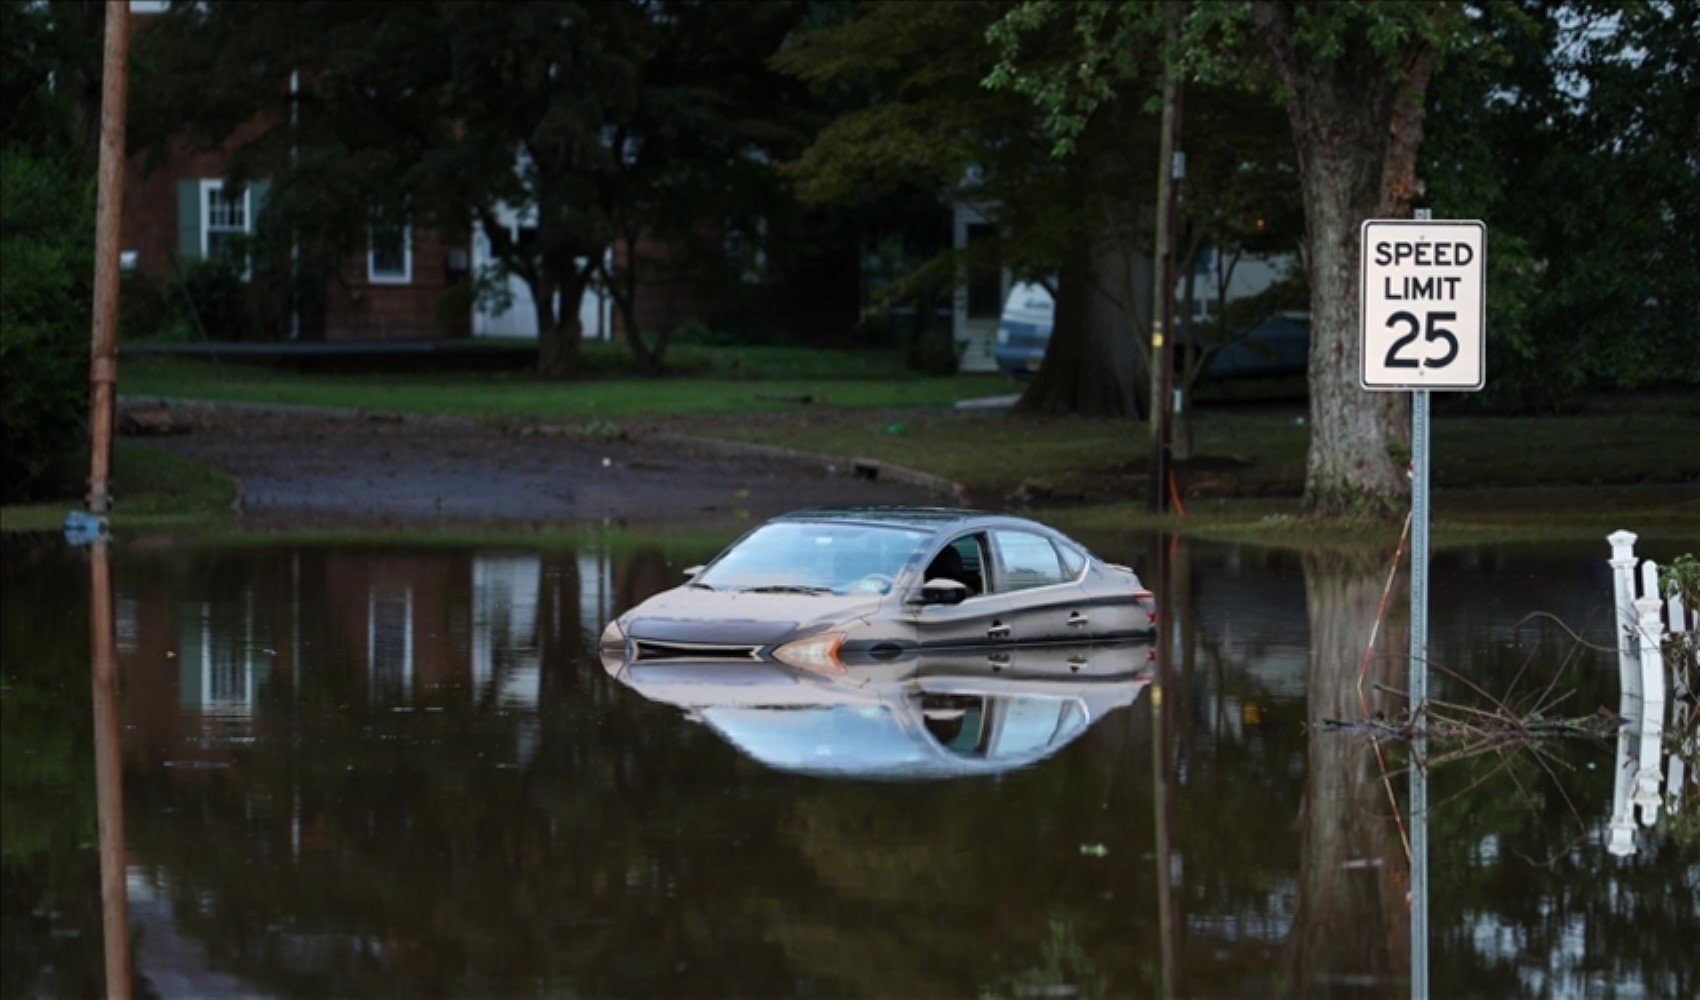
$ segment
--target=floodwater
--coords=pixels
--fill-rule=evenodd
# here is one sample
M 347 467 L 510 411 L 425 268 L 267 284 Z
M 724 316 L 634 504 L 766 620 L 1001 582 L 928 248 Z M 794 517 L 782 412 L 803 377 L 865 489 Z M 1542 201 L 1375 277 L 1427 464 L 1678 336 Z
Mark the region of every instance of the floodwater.
M 1387 579 L 1386 556 L 1294 553 L 1228 545 L 1087 538 L 1102 556 L 1136 565 L 1150 585 L 1163 552 L 1172 613 L 1154 649 L 1111 651 L 1034 689 L 970 661 L 937 668 L 957 693 L 895 685 L 883 704 L 897 714 L 921 697 L 953 719 L 999 716 L 990 742 L 933 733 L 976 766 L 880 779 L 786 767 L 783 752 L 833 743 L 802 710 L 750 729 L 755 708 L 615 680 L 596 656 L 601 625 L 711 553 L 699 545 L 630 539 L 573 550 L 117 545 L 110 558 L 115 669 L 91 676 L 91 555 L 50 538 L 4 545 L 3 886 L 0 917 L 0 995 L 101 993 L 107 964 L 128 969 L 137 995 L 531 994 L 954 997 L 1405 995 L 1412 971 L 1403 748 L 1309 725 L 1398 709 L 1408 640 L 1400 585 L 1372 655 L 1363 655 Z M 1696 995 L 1700 990 L 1700 827 L 1692 812 L 1640 830 L 1632 857 L 1607 852 L 1617 741 L 1585 739 L 1436 760 L 1429 785 L 1429 979 L 1435 995 Z M 1565 695 L 1547 714 L 1577 716 L 1619 706 L 1616 658 L 1524 615 L 1550 611 L 1594 643 L 1613 642 L 1605 542 L 1442 551 L 1433 560 L 1430 697 L 1472 707 Z M 101 842 L 121 866 L 128 907 L 102 916 Z M 822 725 L 860 727 L 883 708 L 819 713 Z M 1059 715 L 1044 705 L 1071 684 L 1093 685 Z

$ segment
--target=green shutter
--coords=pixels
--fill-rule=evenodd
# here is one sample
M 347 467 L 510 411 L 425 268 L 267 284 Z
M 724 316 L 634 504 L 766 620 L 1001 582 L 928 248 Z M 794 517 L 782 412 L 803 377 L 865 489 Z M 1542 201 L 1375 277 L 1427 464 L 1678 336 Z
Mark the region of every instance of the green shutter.
M 196 179 L 179 180 L 177 213 L 178 225 L 178 256 L 179 264 L 198 259 L 202 256 L 201 229 L 201 216 L 202 210 L 200 181 Z

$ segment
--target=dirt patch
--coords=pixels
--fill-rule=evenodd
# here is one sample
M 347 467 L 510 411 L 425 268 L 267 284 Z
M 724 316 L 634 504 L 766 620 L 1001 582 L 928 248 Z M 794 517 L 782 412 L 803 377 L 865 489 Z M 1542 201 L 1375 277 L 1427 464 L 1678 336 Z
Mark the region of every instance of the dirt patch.
M 941 503 L 950 500 L 934 490 L 855 473 L 849 465 L 778 454 L 723 453 L 708 442 L 698 446 L 672 435 L 624 439 L 603 428 L 517 426 L 463 419 L 417 418 L 244 405 L 174 404 L 168 408 L 172 434 L 150 439 L 153 446 L 216 465 L 239 480 L 243 513 L 248 519 L 318 522 L 430 521 L 508 523 L 613 520 L 635 522 L 672 521 L 742 514 L 757 518 L 812 505 Z

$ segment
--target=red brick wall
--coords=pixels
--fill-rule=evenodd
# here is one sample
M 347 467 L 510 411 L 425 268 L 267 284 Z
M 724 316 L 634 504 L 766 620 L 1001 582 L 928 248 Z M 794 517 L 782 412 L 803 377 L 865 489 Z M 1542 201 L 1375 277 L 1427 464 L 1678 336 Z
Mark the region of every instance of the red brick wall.
M 470 308 L 458 308 L 450 315 L 441 315 L 438 302 L 466 275 L 450 272 L 449 252 L 454 249 L 466 250 L 464 243 L 448 243 L 437 230 L 418 228 L 412 229 L 412 280 L 407 285 L 374 283 L 368 277 L 368 259 L 366 253 L 352 254 L 343 260 L 337 275 L 326 284 L 324 304 L 325 338 L 331 340 L 389 340 L 471 336 Z
M 153 281 L 164 282 L 175 274 L 178 263 L 178 181 L 186 179 L 210 179 L 223 177 L 230 152 L 259 133 L 260 123 L 249 123 L 241 127 L 222 147 L 215 149 L 196 149 L 174 139 L 159 155 L 149 171 L 151 152 L 145 151 L 131 157 L 127 166 L 121 227 L 121 249 L 138 251 L 138 271 Z
M 372 284 L 368 279 L 365 253 L 349 256 L 324 289 L 322 315 L 303 315 L 304 336 L 338 340 L 379 339 L 418 339 L 471 336 L 470 308 L 461 308 L 442 316 L 438 300 L 465 276 L 449 272 L 447 250 L 468 248 L 465 239 L 446 243 L 435 230 L 415 229 L 412 281 L 409 285 Z M 231 152 L 261 133 L 265 123 L 256 121 L 245 124 L 218 148 L 199 149 L 174 139 L 162 151 L 146 151 L 131 157 L 126 174 L 121 249 L 138 251 L 137 270 L 148 280 L 162 287 L 178 273 L 178 185 L 180 180 L 224 177 Z M 132 31 L 138 30 L 147 18 L 134 18 Z

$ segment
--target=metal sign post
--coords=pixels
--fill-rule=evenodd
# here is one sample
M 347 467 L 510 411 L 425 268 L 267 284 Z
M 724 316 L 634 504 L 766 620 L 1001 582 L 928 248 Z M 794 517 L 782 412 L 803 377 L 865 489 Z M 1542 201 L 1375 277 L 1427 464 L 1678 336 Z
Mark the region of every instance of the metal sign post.
M 1429 556 L 1430 393 L 1434 390 L 1477 391 L 1485 385 L 1485 226 L 1479 221 L 1433 221 L 1426 210 L 1418 210 L 1413 220 L 1366 220 L 1361 229 L 1360 378 L 1363 389 L 1412 392 L 1412 526 L 1408 703 L 1412 721 L 1410 789 L 1411 905 L 1411 996 L 1428 998 L 1427 814 L 1428 804 L 1426 767 L 1427 619 Z
M 1429 541 L 1429 391 L 1419 389 L 1412 392 L 1413 417 L 1412 452 L 1412 524 L 1408 700 L 1413 726 L 1409 796 L 1411 860 L 1411 996 L 1417 1000 L 1428 998 L 1428 847 L 1426 750 L 1427 648 L 1427 608 Z

